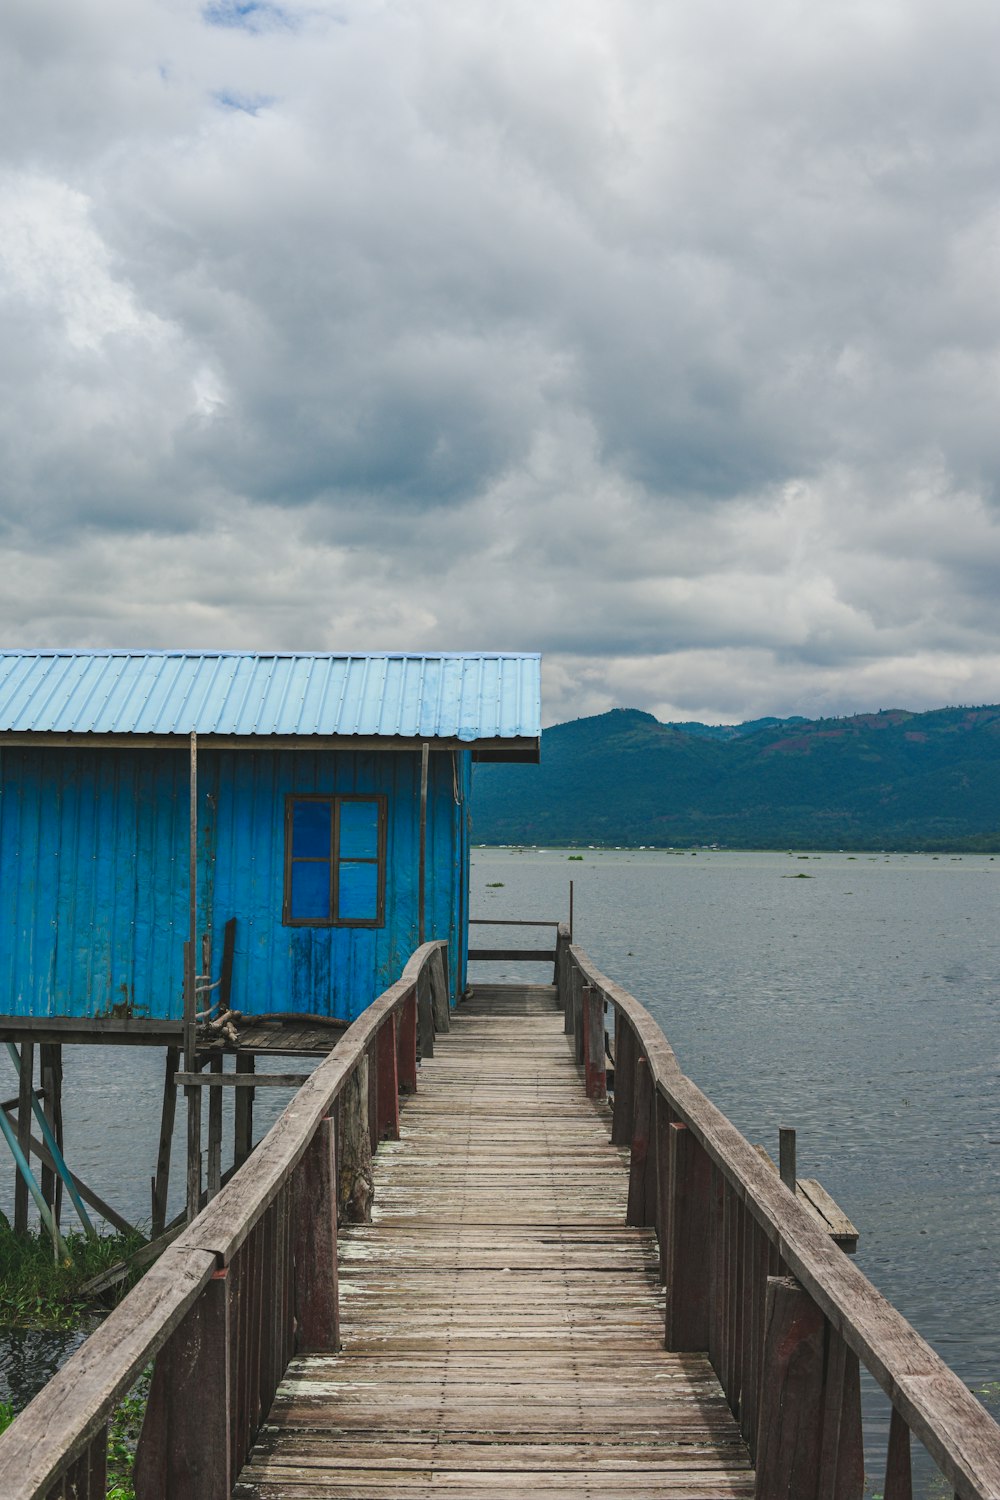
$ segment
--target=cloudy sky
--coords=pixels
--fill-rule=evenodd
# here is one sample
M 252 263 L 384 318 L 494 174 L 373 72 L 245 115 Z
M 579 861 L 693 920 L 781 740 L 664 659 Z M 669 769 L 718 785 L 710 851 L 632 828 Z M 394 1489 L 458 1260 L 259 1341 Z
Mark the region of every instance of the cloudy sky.
M 0 644 L 321 649 L 542 649 L 548 722 L 630 704 L 669 718 L 717 720 L 1000 701 L 1000 8 L 982 0 L 390 0 L 3 0 L 0 28 Z

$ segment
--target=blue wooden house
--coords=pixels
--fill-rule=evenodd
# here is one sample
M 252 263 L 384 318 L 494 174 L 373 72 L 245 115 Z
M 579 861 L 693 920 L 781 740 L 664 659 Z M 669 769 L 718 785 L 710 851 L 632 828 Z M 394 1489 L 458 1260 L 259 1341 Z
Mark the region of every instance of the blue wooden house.
M 540 734 L 540 659 L 528 654 L 335 655 L 96 651 L 0 652 L 0 1032 L 36 1029 L 82 1041 L 90 1028 L 137 1040 L 176 1036 L 183 1017 L 185 938 L 210 947 L 217 973 L 224 925 L 236 918 L 230 1003 L 245 1014 L 290 1013 L 352 1019 L 396 977 L 421 938 L 447 939 L 452 1000 L 465 987 L 471 764 L 476 759 L 537 760 Z

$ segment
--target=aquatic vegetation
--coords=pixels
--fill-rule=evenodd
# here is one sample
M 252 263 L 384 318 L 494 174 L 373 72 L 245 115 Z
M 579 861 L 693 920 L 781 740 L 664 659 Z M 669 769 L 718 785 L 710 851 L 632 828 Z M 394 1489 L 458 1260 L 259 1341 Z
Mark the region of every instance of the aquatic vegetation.
M 43 1230 L 26 1236 L 16 1235 L 5 1220 L 0 1225 L 0 1323 L 34 1327 L 65 1328 L 76 1326 L 84 1316 L 93 1311 L 93 1304 L 81 1290 L 88 1281 L 138 1250 L 143 1242 L 139 1233 L 109 1233 L 94 1237 L 70 1231 L 65 1236 L 70 1258 L 65 1263 L 53 1260 L 52 1241 Z M 116 1294 L 117 1301 L 139 1280 L 141 1272 L 136 1269 L 126 1278 Z
M 151 1365 L 116 1409 L 109 1424 L 108 1443 L 107 1500 L 135 1500 L 133 1474 L 135 1451 L 147 1405 L 152 1369 Z

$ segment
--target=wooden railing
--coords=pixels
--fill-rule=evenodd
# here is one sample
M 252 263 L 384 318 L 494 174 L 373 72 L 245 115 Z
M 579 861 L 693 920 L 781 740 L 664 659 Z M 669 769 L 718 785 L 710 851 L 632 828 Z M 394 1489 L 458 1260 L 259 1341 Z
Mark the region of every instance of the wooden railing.
M 0 1500 L 103 1500 L 106 1489 L 107 1424 L 116 1404 L 155 1358 L 150 1394 L 136 1458 L 135 1487 L 140 1500 L 226 1500 L 292 1354 L 338 1350 L 337 1221 L 370 1219 L 372 1153 L 383 1138 L 399 1138 L 399 1095 L 416 1089 L 418 1056 L 432 1054 L 435 1030 L 449 1029 L 446 945 L 432 941 L 414 952 L 400 978 L 363 1013 L 301 1088 L 245 1164 L 0 1438 Z
M 657 1022 L 633 996 L 602 974 L 561 925 L 557 941 L 556 982 L 589 1094 L 600 1099 L 605 1089 L 605 1011 L 615 1014 L 613 1140 L 631 1148 L 627 1221 L 656 1227 L 666 1293 L 665 1344 L 672 1351 L 707 1351 L 755 1461 L 758 1500 L 860 1500 L 864 1485 L 859 1362 L 863 1362 L 891 1401 L 891 1417 L 883 1500 L 912 1500 L 910 1434 L 918 1437 L 960 1500 L 997 1500 L 1000 1495 L 1000 1429 L 964 1384 L 823 1231 L 753 1147 L 684 1073 Z
M 469 961 L 555 962 L 557 955 L 555 948 L 534 949 L 501 947 L 493 948 L 470 948 L 467 955 Z M 469 926 L 489 926 L 546 928 L 554 930 L 560 928 L 560 922 L 553 920 L 469 918 Z

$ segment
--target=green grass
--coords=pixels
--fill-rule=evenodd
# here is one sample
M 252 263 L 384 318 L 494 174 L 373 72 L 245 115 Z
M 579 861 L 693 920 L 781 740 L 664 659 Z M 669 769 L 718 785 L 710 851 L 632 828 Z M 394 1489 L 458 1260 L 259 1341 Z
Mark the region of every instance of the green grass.
M 6 1220 L 0 1215 L 0 1323 L 43 1328 L 70 1328 L 94 1307 L 80 1290 L 89 1280 L 139 1249 L 143 1242 L 139 1233 L 107 1233 L 93 1239 L 80 1231 L 65 1234 L 70 1259 L 56 1263 L 50 1238 L 44 1231 L 16 1237 Z M 140 1277 L 138 1270 L 128 1276 L 115 1297 L 118 1301 Z

